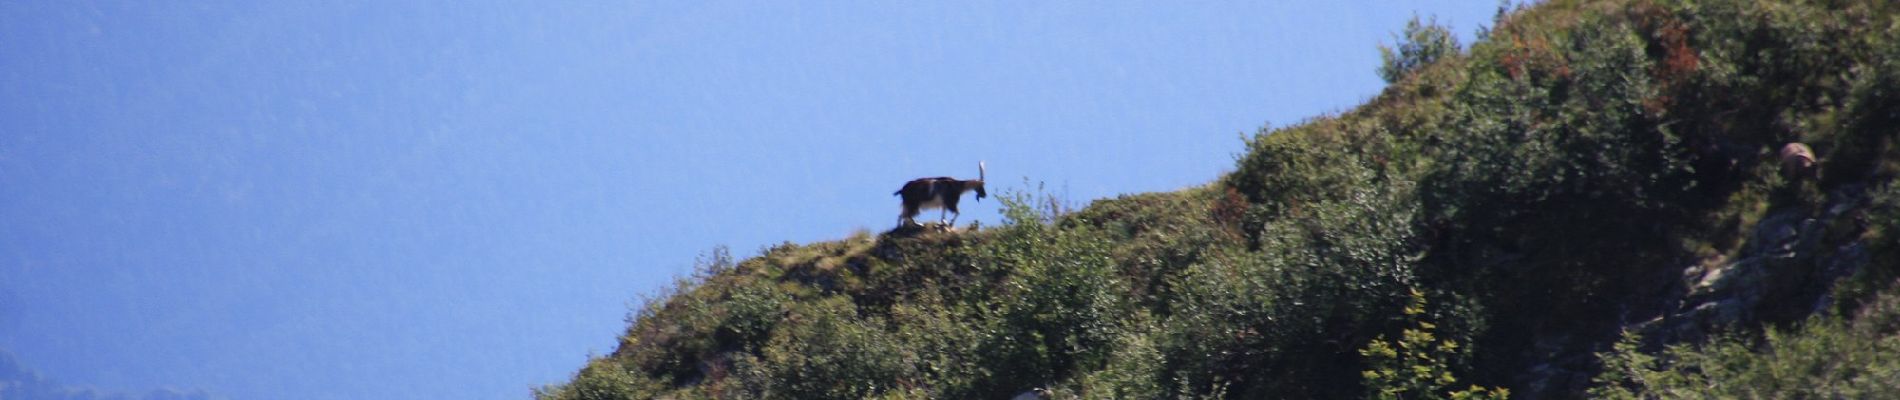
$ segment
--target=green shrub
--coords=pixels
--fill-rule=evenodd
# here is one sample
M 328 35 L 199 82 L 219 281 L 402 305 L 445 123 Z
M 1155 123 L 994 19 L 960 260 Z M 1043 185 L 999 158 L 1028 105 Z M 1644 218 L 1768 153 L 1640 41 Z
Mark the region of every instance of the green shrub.
M 918 375 L 910 361 L 914 358 L 900 340 L 882 329 L 883 321 L 860 318 L 847 298 L 835 297 L 799 305 L 781 324 L 762 353 L 755 377 L 764 380 L 751 386 L 766 388 L 759 395 L 765 398 L 810 399 L 859 399 L 897 389 L 906 389 L 905 381 Z
M 1157 399 L 1168 397 L 1165 385 L 1171 374 L 1165 368 L 1164 359 L 1154 340 L 1153 333 L 1133 330 L 1123 333 L 1115 341 L 1107 362 L 1099 369 L 1086 373 L 1076 383 L 1079 398 L 1090 399 Z M 1129 325 L 1140 327 L 1152 326 L 1152 319 L 1138 313 Z
M 665 390 L 665 386 L 660 382 L 650 379 L 643 373 L 628 370 L 624 365 L 610 359 L 594 358 L 567 384 L 555 385 L 536 389 L 533 394 L 537 400 L 625 400 L 654 398 Z
M 1078 368 L 1096 369 L 1107 358 L 1114 339 L 1120 335 L 1122 318 L 1135 310 L 1127 295 L 1130 291 L 1111 260 L 1110 243 L 1101 234 L 1089 229 L 1062 230 L 1039 219 L 1017 219 L 997 232 L 978 249 L 977 263 L 994 265 L 994 269 L 1011 271 L 991 296 L 994 300 L 981 310 L 996 333 L 984 338 L 977 351 L 986 355 L 983 368 L 991 374 L 974 397 L 1004 397 L 1062 380 Z M 1002 196 L 1007 214 L 1032 207 L 1019 196 Z
M 1455 91 L 1448 107 L 1452 129 L 1434 133 L 1425 155 L 1434 161 L 1420 180 L 1421 226 L 1427 231 L 1429 250 L 1422 275 L 1436 287 L 1452 288 L 1479 298 L 1488 312 L 1491 331 L 1476 343 L 1490 349 L 1480 355 L 1496 374 L 1511 374 L 1533 361 L 1523 358 L 1538 337 L 1525 332 L 1557 330 L 1594 331 L 1619 322 L 1617 304 L 1643 294 L 1653 270 L 1671 260 L 1677 248 L 1671 238 L 1693 212 L 1682 206 L 1695 182 L 1680 139 L 1645 103 L 1659 93 L 1645 35 L 1626 19 L 1585 10 L 1576 15 L 1572 28 L 1561 30 L 1513 21 L 1494 30 L 1492 41 L 1473 46 L 1468 80 Z M 1503 381 L 1509 376 L 1480 376 L 1481 381 Z
M 1471 355 L 1470 347 L 1450 339 L 1440 339 L 1435 333 L 1437 326 L 1424 318 L 1427 302 L 1424 294 L 1414 289 L 1411 293 L 1412 303 L 1402 311 L 1408 318 L 1413 319 L 1412 325 L 1403 330 L 1397 338 L 1389 339 L 1382 335 L 1369 342 L 1358 354 L 1366 358 L 1367 368 L 1362 374 L 1366 391 L 1364 398 L 1389 400 L 1406 399 L 1507 399 L 1510 391 L 1499 388 L 1490 388 L 1474 385 L 1462 390 L 1452 390 L 1459 380 L 1454 373 L 1463 370 Z
M 1900 98 L 1900 18 L 1889 18 L 1884 34 L 1876 35 L 1868 47 L 1876 50 L 1873 60 L 1848 72 L 1849 87 L 1841 108 L 1837 129 L 1832 141 L 1819 148 L 1825 181 L 1837 184 L 1875 178 L 1887 181 L 1900 174 L 1900 127 Z
M 1245 222 L 1247 234 L 1258 235 L 1261 223 L 1315 203 L 1341 200 L 1354 189 L 1379 176 L 1374 160 L 1382 154 L 1384 138 L 1373 132 L 1339 131 L 1340 121 L 1323 119 L 1300 125 L 1273 130 L 1263 129 L 1245 142 L 1249 151 L 1237 161 L 1237 170 L 1223 179 L 1224 185 L 1233 188 L 1255 207 Z
M 1170 386 L 1175 391 L 1222 387 L 1240 397 L 1341 397 L 1357 395 L 1362 361 L 1356 347 L 1380 333 L 1393 330 L 1415 279 L 1413 272 L 1419 248 L 1411 227 L 1415 207 L 1406 202 L 1410 186 L 1400 181 L 1361 186 L 1342 201 L 1312 204 L 1290 217 L 1270 222 L 1261 235 L 1261 252 L 1216 258 L 1188 269 L 1173 284 L 1179 296 L 1171 300 L 1174 311 L 1164 323 L 1159 346 L 1170 370 L 1181 374 Z
M 1894 330 L 1900 327 L 1900 295 L 1890 294 L 1852 320 L 1837 316 L 1816 317 L 1793 329 L 1772 329 L 1758 340 L 1740 332 L 1720 337 L 1700 346 L 1672 344 L 1655 356 L 1639 350 L 1641 339 L 1629 333 L 1612 351 L 1601 354 L 1605 370 L 1595 380 L 1592 397 L 1611 399 L 1690 398 L 1758 398 L 1767 399 L 1900 398 L 1900 346 L 1900 338 Z
M 993 375 L 987 368 L 991 355 L 983 352 L 982 346 L 989 341 L 989 337 L 997 334 L 992 322 L 984 318 L 970 307 L 948 304 L 932 296 L 924 296 L 898 305 L 892 309 L 891 323 L 896 326 L 895 336 L 917 356 L 912 362 L 918 370 L 923 384 L 918 388 L 931 398 L 972 398 L 985 390 Z
M 1126 280 L 1132 299 L 1151 312 L 1168 314 L 1166 298 L 1172 289 L 1168 286 L 1170 279 L 1190 266 L 1222 253 L 1244 250 L 1240 224 L 1248 205 L 1237 191 L 1216 185 L 1172 193 L 1149 193 L 1096 201 L 1086 208 L 1063 219 L 1063 229 L 1085 228 L 1103 235 L 1102 239 L 1113 242 L 1111 249 L 1112 265 L 1117 266 L 1119 276 Z
M 1600 215 L 1659 209 L 1685 186 L 1686 166 L 1676 157 L 1678 139 L 1668 130 L 1651 121 L 1641 102 L 1654 95 L 1643 39 L 1627 26 L 1596 15 L 1565 34 L 1530 32 L 1512 34 L 1540 38 L 1531 42 L 1570 42 L 1561 49 L 1557 65 L 1529 66 L 1507 55 L 1518 52 L 1554 50 L 1496 49 L 1500 45 L 1486 46 L 1495 56 L 1483 57 L 1472 67 L 1479 70 L 1457 93 L 1452 108 L 1455 129 L 1436 136 L 1442 143 L 1430 150 L 1438 168 L 1429 174 L 1425 199 L 1435 217 L 1470 225 L 1504 224 L 1558 207 L 1560 215 L 1578 216 L 1579 222 L 1589 222 Z M 1524 68 L 1550 69 L 1547 79 L 1525 78 Z
M 1383 45 L 1379 46 L 1382 62 L 1376 72 L 1388 83 L 1397 82 L 1415 71 L 1440 59 L 1461 52 L 1460 45 L 1447 28 L 1438 24 L 1435 17 L 1423 23 L 1415 14 L 1405 28 L 1402 35 L 1394 35 L 1399 43 L 1396 49 Z
M 1865 243 L 1868 263 L 1852 276 L 1839 282 L 1832 290 L 1837 303 L 1837 309 L 1843 312 L 1857 312 L 1864 302 L 1871 300 L 1877 294 L 1891 289 L 1900 282 L 1900 185 L 1890 183 L 1882 187 L 1873 188 L 1864 218 L 1867 223 L 1867 229 L 1860 239 Z
M 621 338 L 620 345 L 613 355 L 636 369 L 651 376 L 679 383 L 698 380 L 700 362 L 717 349 L 714 333 L 718 328 L 718 318 L 714 316 L 717 308 L 709 291 L 696 290 L 704 287 L 702 283 L 688 279 L 679 279 L 670 295 L 660 296 L 646 302 L 646 306 L 628 317 L 630 324 L 628 330 Z
M 717 317 L 714 339 L 718 348 L 727 349 L 755 349 L 763 345 L 777 323 L 785 317 L 792 300 L 788 295 L 780 291 L 777 285 L 763 279 L 744 279 L 726 288 Z

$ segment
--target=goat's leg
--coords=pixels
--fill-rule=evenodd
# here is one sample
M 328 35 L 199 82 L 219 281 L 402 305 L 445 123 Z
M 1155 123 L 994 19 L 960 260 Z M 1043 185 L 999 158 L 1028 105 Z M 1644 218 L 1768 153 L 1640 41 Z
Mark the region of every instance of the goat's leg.
M 953 227 L 955 226 L 956 219 L 960 216 L 960 212 L 953 212 L 950 221 L 947 225 Z
M 916 225 L 914 218 L 921 211 L 916 209 L 905 207 L 900 211 L 900 215 L 898 219 L 898 228 L 902 228 L 911 225 Z

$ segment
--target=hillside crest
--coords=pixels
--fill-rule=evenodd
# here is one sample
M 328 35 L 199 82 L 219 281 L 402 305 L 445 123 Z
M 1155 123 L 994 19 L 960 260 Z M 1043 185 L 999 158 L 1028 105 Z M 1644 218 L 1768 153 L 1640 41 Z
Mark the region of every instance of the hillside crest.
M 1693 393 L 1715 397 L 1900 398 L 1900 359 L 1874 355 L 1900 353 L 1900 190 L 1892 182 L 1900 172 L 1900 6 L 1882 1 L 1558 1 L 1506 10 L 1466 49 L 1429 21 L 1408 26 L 1378 72 L 1392 82 L 1382 94 L 1352 111 L 1256 133 L 1232 172 L 1198 188 L 1104 199 L 1072 211 L 1050 206 L 1064 201 L 1033 192 L 998 193 L 1006 219 L 999 225 L 857 234 L 839 241 L 775 246 L 742 261 L 719 249 L 699 261 L 699 272 L 634 312 L 615 352 L 589 361 L 570 382 L 536 390 L 540 399 L 696 398 L 882 399 L 937 398 L 1651 398 Z M 1813 148 L 1818 175 L 1783 174 L 1776 150 L 1791 142 Z

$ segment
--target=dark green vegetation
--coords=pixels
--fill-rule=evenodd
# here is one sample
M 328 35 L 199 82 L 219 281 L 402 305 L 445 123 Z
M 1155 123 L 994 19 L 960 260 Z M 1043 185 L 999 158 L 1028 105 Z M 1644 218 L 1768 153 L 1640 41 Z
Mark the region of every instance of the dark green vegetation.
M 1006 398 L 1035 389 L 1047 398 L 1496 398 L 1680 398 L 1900 398 L 1900 191 L 1893 184 L 1900 160 L 1900 4 L 1875 1 L 1560 1 L 1505 11 L 1469 50 L 1450 42 L 1402 43 L 1378 72 L 1394 82 L 1379 96 L 1356 110 L 1261 132 L 1249 140 L 1234 172 L 1202 188 L 1103 199 L 1075 212 L 1058 212 L 1051 199 L 1020 192 L 1005 197 L 1005 224 L 953 233 L 870 236 L 806 245 L 784 244 L 740 262 L 719 250 L 700 262 L 701 271 L 636 312 L 615 353 L 592 360 L 572 381 L 536 392 L 546 399 L 693 398 Z M 1820 157 L 1821 180 L 1785 180 L 1776 173 L 1775 149 L 1791 140 L 1809 144 Z M 1430 23 L 1406 29 L 1402 41 L 1437 40 Z

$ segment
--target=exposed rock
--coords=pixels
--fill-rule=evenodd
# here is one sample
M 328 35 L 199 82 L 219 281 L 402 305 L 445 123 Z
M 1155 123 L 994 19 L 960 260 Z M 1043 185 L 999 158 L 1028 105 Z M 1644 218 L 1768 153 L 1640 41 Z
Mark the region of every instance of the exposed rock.
M 1039 400 L 1045 398 L 1044 391 L 1043 389 L 1032 389 L 1020 393 L 1012 397 L 1011 400 Z
M 1731 260 L 1719 260 L 1714 268 L 1690 267 L 1683 273 L 1684 292 L 1674 310 L 1658 318 L 1631 325 L 1631 329 L 1641 333 L 1653 343 L 1693 342 L 1732 326 L 1794 321 L 1825 309 L 1831 303 L 1830 289 L 1835 281 L 1853 274 L 1870 262 L 1864 244 L 1850 240 L 1854 235 L 1845 235 L 1846 243 L 1827 244 L 1828 227 L 1840 224 L 1866 201 L 1860 187 L 1847 186 L 1830 193 L 1828 202 L 1817 207 L 1795 206 L 1772 212 L 1757 223 L 1741 253 Z
M 1804 208 L 1796 208 L 1773 214 L 1759 222 L 1756 230 L 1750 240 L 1750 247 L 1745 253 L 1755 257 L 1769 257 L 1786 258 L 1793 257 L 1804 228 L 1811 226 L 1814 221 L 1806 216 L 1808 210 Z

